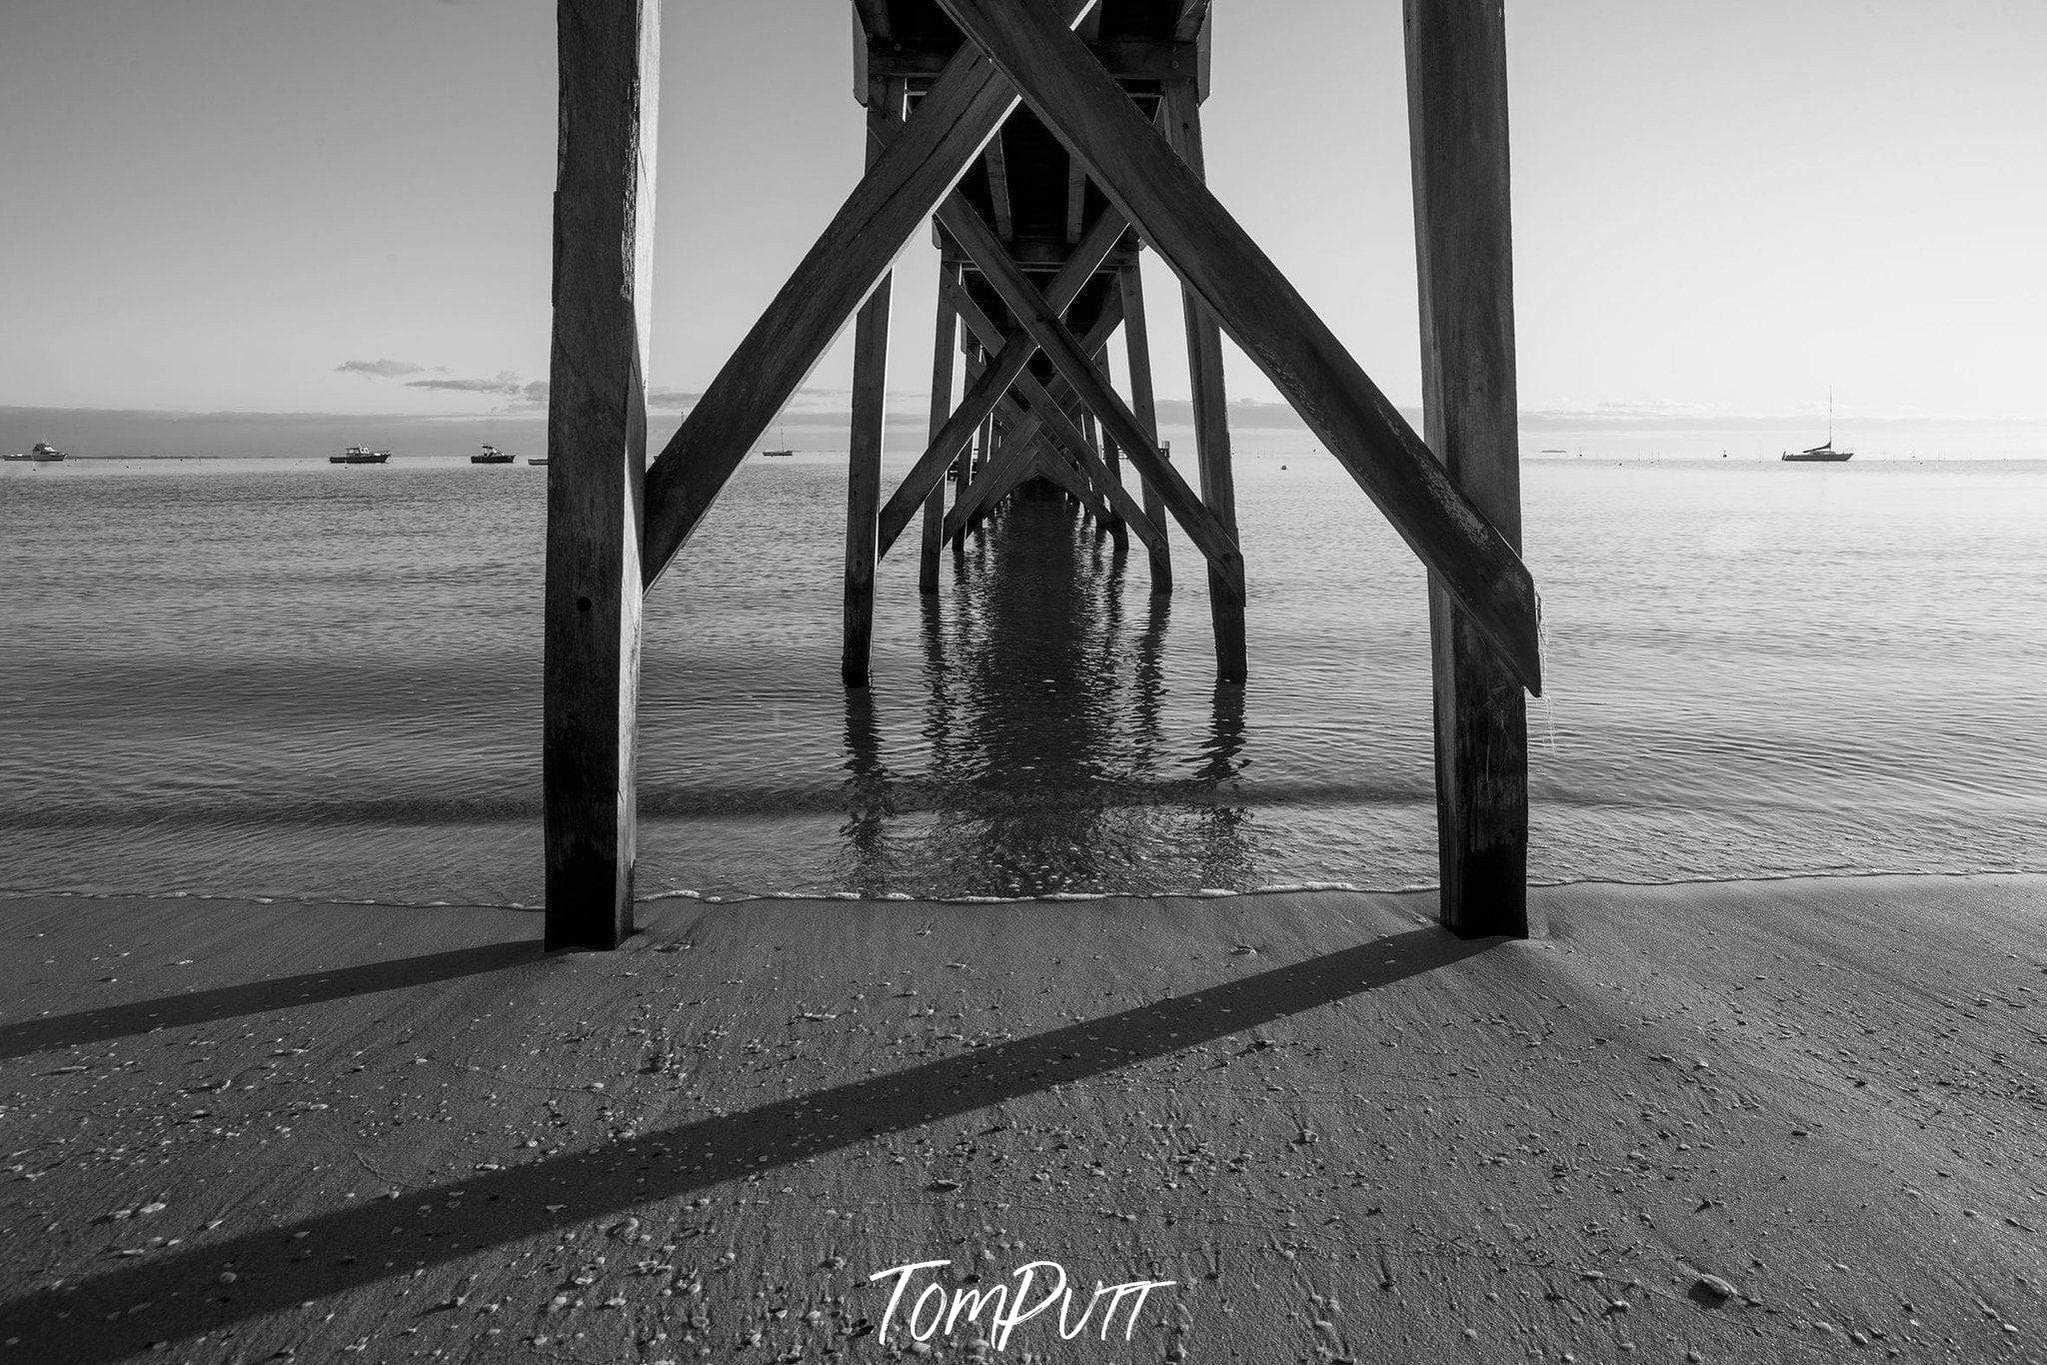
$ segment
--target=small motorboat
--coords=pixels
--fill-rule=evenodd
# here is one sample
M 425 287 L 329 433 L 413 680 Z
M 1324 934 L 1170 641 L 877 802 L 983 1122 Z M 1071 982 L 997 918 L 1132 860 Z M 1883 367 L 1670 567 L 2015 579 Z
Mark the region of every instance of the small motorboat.
M 37 442 L 28 453 L 10 453 L 0 458 L 10 462 L 49 463 L 63 461 L 67 455 L 47 442 Z
M 330 464 L 385 464 L 390 458 L 390 452 L 377 451 L 358 445 L 353 445 L 346 448 L 342 454 L 328 457 Z
M 544 467 L 549 464 L 549 457 L 544 456 L 540 457 L 529 457 L 527 463 L 531 466 L 537 466 Z
M 483 444 L 480 453 L 469 457 L 472 464 L 487 465 L 510 464 L 514 463 L 514 457 L 501 451 L 493 445 Z

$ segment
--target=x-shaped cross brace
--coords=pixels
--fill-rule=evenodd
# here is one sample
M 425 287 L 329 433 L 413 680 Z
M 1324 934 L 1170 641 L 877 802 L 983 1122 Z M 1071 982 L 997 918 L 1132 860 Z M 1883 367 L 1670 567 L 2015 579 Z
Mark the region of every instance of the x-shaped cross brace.
M 1295 289 L 1069 29 L 1093 0 L 1063 0 L 1057 8 L 1011 0 L 937 0 L 968 39 L 647 473 L 643 581 L 656 580 L 762 432 L 916 228 L 941 204 L 1021 97 L 1085 167 L 1106 195 L 1282 392 L 1531 692 L 1540 691 L 1537 597 L 1524 563 Z M 1138 452 L 1151 447 L 1121 426 L 1120 402 L 1098 402 L 1100 381 L 1064 329 L 1051 328 L 1068 299 L 1010 297 L 987 260 L 979 263 L 1029 334 L 1150 478 Z M 954 224 L 955 236 L 975 255 L 971 231 Z

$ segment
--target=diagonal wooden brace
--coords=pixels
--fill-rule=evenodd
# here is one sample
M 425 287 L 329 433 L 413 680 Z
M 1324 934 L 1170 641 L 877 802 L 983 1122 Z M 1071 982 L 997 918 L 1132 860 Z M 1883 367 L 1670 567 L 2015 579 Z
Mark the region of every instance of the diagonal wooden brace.
M 1163 531 L 1127 493 L 1063 407 L 1028 370 L 1019 375 L 1015 388 L 1029 406 L 1029 417 L 1042 423 L 1057 443 L 1065 448 L 1117 514 L 1136 527 L 1147 548 L 1156 548 L 1163 540 Z M 958 317 L 984 346 L 998 347 L 1006 342 L 1002 332 L 957 281 L 947 280 L 943 286 Z M 1104 319 L 1091 329 L 1089 339 L 1107 340 L 1112 327 L 1106 325 L 1109 315 L 1105 310 Z M 1112 308 L 1120 318 L 1120 302 L 1112 295 Z
M 1028 439 L 1011 442 L 983 469 L 947 516 L 945 535 L 950 538 L 963 533 L 974 519 L 1011 492 L 1027 478 L 1040 439 L 1035 434 Z
M 993 355 L 983 373 L 881 510 L 878 545 L 884 555 L 947 469 L 1038 351 L 1036 342 L 1019 335 Z M 1069 259 L 1047 289 L 1047 302 L 1062 309 L 1071 303 L 1121 240 L 1126 226 L 1120 215 L 1107 212 Z M 1102 341 L 1113 331 L 1113 327 L 1101 334 Z
M 1233 535 L 1208 509 L 1156 446 L 1093 363 L 1101 343 L 1076 339 L 1044 295 L 1026 278 L 974 209 L 955 195 L 939 212 L 940 220 L 999 295 L 1026 334 L 1050 359 L 1056 371 L 1137 465 L 1143 475 L 1157 485 L 1165 505 L 1221 577 L 1223 587 L 1243 594 L 1243 562 Z
M 1017 104 L 1016 93 L 992 65 L 964 45 L 864 176 L 646 473 L 641 564 L 644 584 L 651 587 L 687 540 L 750 450 L 891 264 L 894 257 L 964 175 Z M 1055 20 L 1077 21 L 1095 0 L 1061 0 Z
M 1086 165 L 1094 180 L 1284 395 L 1495 647 L 1530 693 L 1540 692 L 1539 604 L 1529 571 L 1514 551 L 1281 272 L 1184 163 L 1083 45 L 1037 5 L 985 0 L 937 0 L 951 18 L 1003 70 L 1046 126 Z

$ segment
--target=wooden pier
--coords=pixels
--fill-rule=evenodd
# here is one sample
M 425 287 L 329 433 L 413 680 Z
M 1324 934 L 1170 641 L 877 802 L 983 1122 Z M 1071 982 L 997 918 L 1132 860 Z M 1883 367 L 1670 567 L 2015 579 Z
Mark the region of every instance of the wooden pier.
M 938 594 L 942 549 L 1019 489 L 1050 484 L 1098 518 L 1119 546 L 1142 544 L 1156 595 L 1173 590 L 1169 521 L 1180 529 L 1207 572 L 1218 682 L 1247 677 L 1246 565 L 1239 549 L 1222 346 L 1226 332 L 1290 402 L 1429 570 L 1443 923 L 1463 935 L 1524 934 L 1527 815 L 1525 693 L 1539 692 L 1538 601 L 1520 549 L 1503 0 L 1405 0 L 1405 27 L 1427 435 L 1417 434 L 1206 185 L 1202 122 L 1217 20 L 1212 0 L 854 0 L 854 92 L 868 123 L 867 172 L 663 450 L 649 463 L 644 406 L 660 0 L 558 0 L 561 106 L 549 440 L 545 712 L 547 946 L 611 948 L 632 930 L 635 720 L 642 594 L 658 582 L 731 477 L 850 317 L 855 348 L 844 567 L 842 681 L 868 686 L 877 563 L 917 521 L 921 592 Z M 892 262 L 927 223 L 941 250 L 927 447 L 885 498 L 881 468 Z M 1181 282 L 1196 441 L 1191 481 L 1159 438 L 1140 251 L 1153 249 Z M 1117 392 L 1106 358 L 1121 330 L 1128 392 Z M 1249 5 L 1223 15 L 1248 25 L 1262 21 Z

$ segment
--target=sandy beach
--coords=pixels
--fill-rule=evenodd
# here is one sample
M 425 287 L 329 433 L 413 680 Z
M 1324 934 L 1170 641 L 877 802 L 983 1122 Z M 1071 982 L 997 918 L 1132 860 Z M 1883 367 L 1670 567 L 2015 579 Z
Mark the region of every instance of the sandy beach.
M 1458 942 L 1432 927 L 1433 896 L 1285 893 L 1230 898 L 947 905 L 884 901 L 659 902 L 622 953 L 539 957 L 532 914 L 496 909 L 19 897 L 0 902 L 6 940 L 2 1360 L 857 1360 L 915 1356 L 1053 1361 L 1791 1360 L 1863 1354 L 1963 1361 L 2043 1359 L 2047 1138 L 2038 1065 L 2047 1034 L 2047 878 L 1840 878 L 1653 888 L 1590 885 L 1537 891 L 1531 940 Z

